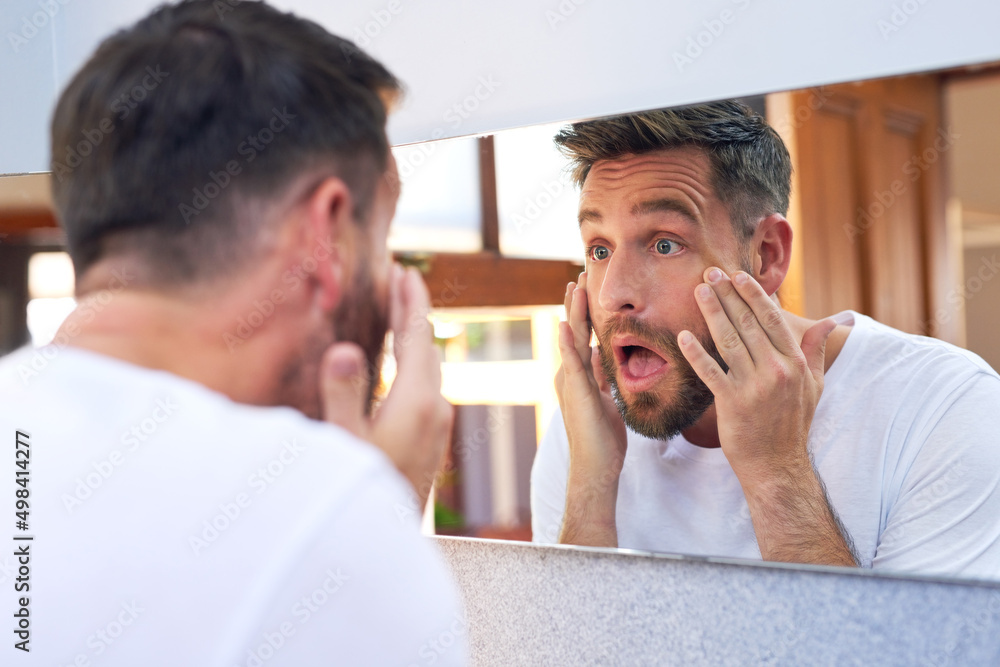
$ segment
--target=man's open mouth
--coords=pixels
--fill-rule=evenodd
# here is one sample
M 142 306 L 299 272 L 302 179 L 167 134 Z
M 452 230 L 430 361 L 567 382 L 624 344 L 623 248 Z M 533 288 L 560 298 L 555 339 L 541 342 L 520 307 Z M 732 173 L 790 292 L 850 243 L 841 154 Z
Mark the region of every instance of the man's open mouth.
M 630 379 L 642 379 L 653 375 L 662 369 L 667 363 L 665 357 L 659 352 L 647 346 L 641 341 L 633 337 L 622 337 L 615 340 L 613 346 L 616 362 L 622 370 L 624 375 Z

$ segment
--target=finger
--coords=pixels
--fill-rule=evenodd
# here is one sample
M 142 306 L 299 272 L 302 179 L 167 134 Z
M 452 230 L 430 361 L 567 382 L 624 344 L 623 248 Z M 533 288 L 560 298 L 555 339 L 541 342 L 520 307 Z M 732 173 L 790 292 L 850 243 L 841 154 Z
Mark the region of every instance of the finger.
M 562 405 L 562 399 L 564 383 L 564 368 L 561 363 L 554 377 L 554 385 L 558 400 Z M 561 329 L 560 334 L 561 336 Z
M 786 356 L 796 356 L 799 350 L 799 346 L 779 307 L 753 277 L 742 271 L 738 271 L 733 276 L 732 283 L 734 288 L 753 311 L 758 325 L 771 342 L 773 347 Z
M 610 386 L 602 366 L 599 347 L 592 347 L 591 367 L 599 389 L 603 393 L 610 394 Z
M 722 369 L 714 358 L 709 354 L 695 337 L 688 331 L 681 331 L 678 335 L 678 344 L 684 357 L 692 367 L 698 376 L 715 396 L 719 396 L 727 391 L 731 381 L 729 377 Z
M 575 335 L 569 323 L 565 322 L 559 322 L 559 348 L 562 361 L 561 370 L 563 376 L 557 377 L 564 385 L 567 380 L 567 376 L 575 375 L 585 370 L 575 343 Z
M 767 356 L 774 353 L 774 346 L 758 321 L 756 313 L 737 290 L 732 280 L 725 273 L 716 267 L 711 267 L 705 271 L 704 278 L 712 287 L 720 301 L 727 317 L 742 341 L 744 347 L 755 365 L 763 363 Z
M 336 343 L 327 350 L 321 362 L 320 387 L 323 420 L 339 425 L 355 435 L 364 439 L 368 439 L 368 421 L 365 415 L 369 379 L 364 352 L 358 345 L 351 343 Z
M 440 388 L 440 368 L 439 357 L 434 351 L 432 329 L 428 316 L 430 309 L 429 293 L 418 271 L 413 268 L 405 270 L 401 285 L 404 320 L 397 350 L 397 361 L 398 375 L 403 377 L 425 375 L 427 383 Z
M 588 273 L 582 272 L 579 277 L 576 290 L 574 292 L 574 298 L 580 298 L 579 306 L 576 310 L 576 318 L 573 318 L 580 324 L 579 328 L 584 337 L 587 348 L 588 356 L 591 337 L 589 310 Z
M 718 296 L 709 284 L 702 283 L 695 288 L 695 297 L 716 347 L 735 377 L 743 377 L 751 375 L 755 370 L 754 362 L 750 355 L 742 338 L 727 314 Z
M 583 363 L 589 363 L 591 355 L 590 348 L 590 328 L 587 313 L 588 309 L 587 300 L 587 294 L 585 289 L 578 287 L 573 292 L 569 323 L 573 332 L 574 345 L 580 358 Z
M 827 318 L 816 323 L 806 331 L 802 339 L 801 350 L 814 377 L 817 381 L 822 382 L 825 371 L 825 348 L 828 338 L 838 324 L 831 318 Z
M 576 283 L 572 282 L 567 284 L 566 292 L 564 298 L 564 305 L 567 322 L 569 320 L 570 312 L 571 311 L 572 297 L 574 291 L 576 287 Z
M 389 322 L 390 330 L 394 333 L 393 340 L 393 352 L 398 358 L 400 342 L 398 338 L 402 331 L 405 319 L 402 291 L 402 284 L 405 272 L 401 264 L 393 263 L 389 279 Z

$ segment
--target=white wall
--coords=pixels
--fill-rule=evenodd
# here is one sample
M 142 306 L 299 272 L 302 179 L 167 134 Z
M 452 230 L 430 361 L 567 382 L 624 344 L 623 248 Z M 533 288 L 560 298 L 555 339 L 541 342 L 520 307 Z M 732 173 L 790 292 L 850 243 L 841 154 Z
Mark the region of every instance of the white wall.
M 1000 59 L 1000 4 L 992 0 L 951 0 L 947 3 L 922 0 L 842 0 L 836 4 L 783 0 L 716 0 L 709 2 L 634 0 L 506 0 L 502 2 L 471 2 L 467 0 L 359 0 L 333 3 L 326 0 L 276 0 L 275 4 L 318 21 L 332 31 L 355 39 L 409 84 L 406 104 L 390 125 L 391 139 L 397 144 L 679 104 Z M 104 35 L 146 13 L 158 0 L 5 0 L 0 23 L 5 35 L 16 32 L 41 1 L 59 7 L 47 30 L 17 54 L 9 43 L 1 44 L 0 81 L 6 94 L 0 108 L 0 173 L 45 170 L 46 138 L 44 127 L 56 93 Z

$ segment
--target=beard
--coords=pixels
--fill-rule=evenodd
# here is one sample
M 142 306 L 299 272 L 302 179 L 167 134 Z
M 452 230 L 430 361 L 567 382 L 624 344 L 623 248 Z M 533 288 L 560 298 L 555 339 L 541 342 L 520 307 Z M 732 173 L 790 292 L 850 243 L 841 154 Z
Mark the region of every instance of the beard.
M 618 316 L 608 320 L 602 332 L 597 332 L 599 353 L 602 369 L 612 389 L 612 395 L 625 424 L 630 430 L 652 439 L 667 440 L 694 425 L 714 402 L 714 396 L 681 353 L 674 333 L 668 330 L 655 329 L 635 319 Z M 617 381 L 617 366 L 612 349 L 611 340 L 617 334 L 629 334 L 649 343 L 650 348 L 666 355 L 666 362 L 671 365 L 673 400 L 664 400 L 653 390 L 640 392 L 628 397 L 622 394 Z M 728 373 L 728 367 L 721 357 L 711 335 L 697 337 L 702 346 L 724 371 Z
M 350 288 L 332 315 L 332 325 L 337 331 L 335 342 L 349 342 L 357 344 L 364 352 L 366 364 L 365 372 L 358 381 L 364 383 L 365 397 L 364 408 L 366 416 L 370 416 L 382 392 L 381 370 L 386 338 L 388 330 L 388 308 L 384 301 L 379 298 L 371 272 L 363 267 L 354 275 Z
M 282 374 L 279 404 L 295 407 L 312 419 L 323 419 L 323 401 L 320 388 L 320 368 L 323 355 L 331 345 L 337 342 L 352 342 L 363 349 L 366 363 L 364 373 L 354 381 L 363 384 L 365 416 L 370 416 L 382 390 L 381 373 L 382 360 L 388 326 L 388 308 L 384 299 L 380 299 L 371 272 L 363 262 L 355 272 L 341 300 L 326 323 L 307 337 L 298 353 L 288 361 Z

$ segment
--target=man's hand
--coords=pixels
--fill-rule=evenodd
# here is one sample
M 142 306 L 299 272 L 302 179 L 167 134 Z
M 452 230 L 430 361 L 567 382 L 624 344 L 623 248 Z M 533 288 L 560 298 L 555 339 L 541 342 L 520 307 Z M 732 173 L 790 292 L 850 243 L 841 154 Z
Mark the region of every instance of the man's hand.
M 324 356 L 321 380 L 325 419 L 376 445 L 384 451 L 414 487 L 422 505 L 426 500 L 452 431 L 453 408 L 441 395 L 440 353 L 433 344 L 432 329 L 427 317 L 430 307 L 428 291 L 416 269 L 404 270 L 397 264 L 393 269 L 390 287 L 390 326 L 393 334 L 397 373 L 389 393 L 372 417 L 365 417 L 368 377 L 379 369 L 368 369 L 361 347 L 351 343 L 336 343 L 329 348 Z
M 580 545 L 599 546 L 618 546 L 615 518 L 618 482 L 626 451 L 626 429 L 612 398 L 597 357 L 597 350 L 590 347 L 591 332 L 587 317 L 586 273 L 582 273 L 577 284 L 569 283 L 565 298 L 567 322 L 560 323 L 559 342 L 562 364 L 556 377 L 556 389 L 568 437 L 570 452 L 570 468 L 567 485 L 567 500 L 560 542 Z
M 807 452 L 808 431 L 823 388 L 825 343 L 836 324 L 831 318 L 820 321 L 807 330 L 799 344 L 778 307 L 755 280 L 743 271 L 735 273 L 732 280 L 717 268 L 705 270 L 706 283 L 696 287 L 695 296 L 716 346 L 730 369 L 727 375 L 690 332 L 680 332 L 677 339 L 683 354 L 714 395 L 720 444 L 744 489 L 763 559 L 854 566 L 855 560 Z

